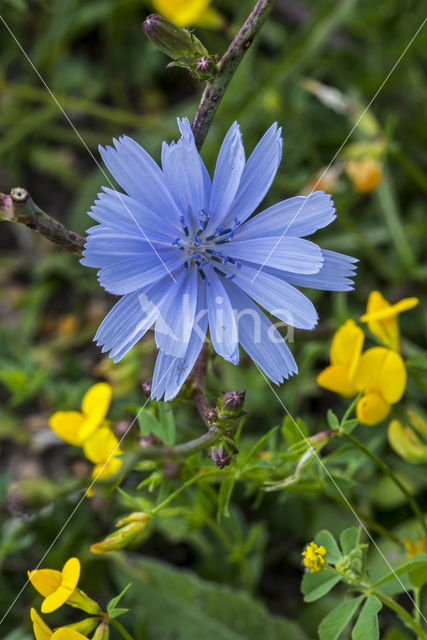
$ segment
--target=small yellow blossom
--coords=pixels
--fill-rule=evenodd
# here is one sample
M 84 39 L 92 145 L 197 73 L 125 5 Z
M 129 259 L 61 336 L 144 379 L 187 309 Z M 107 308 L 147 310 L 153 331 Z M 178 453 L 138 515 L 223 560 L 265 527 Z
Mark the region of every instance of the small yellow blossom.
M 418 298 L 412 297 L 403 299 L 392 305 L 385 299 L 379 291 L 371 291 L 368 301 L 366 312 L 360 319 L 362 322 L 366 322 L 370 331 L 385 345 L 395 350 L 399 349 L 400 334 L 398 320 L 398 315 L 404 311 L 411 309 L 416 306 L 419 302 Z
M 222 21 L 220 16 L 215 10 L 210 7 L 211 0 L 153 0 L 153 5 L 156 11 L 180 27 L 187 27 L 197 25 L 211 27 L 217 27 L 221 25 Z
M 118 440 L 105 419 L 110 405 L 112 394 L 112 388 L 107 382 L 94 384 L 86 393 L 83 398 L 81 412 L 76 411 L 56 412 L 50 419 L 49 423 L 51 427 L 62 439 L 71 444 L 82 447 L 86 457 L 95 464 L 92 474 L 93 478 L 104 479 L 115 474 L 121 466 L 121 460 L 117 457 L 123 453 L 118 444 Z M 93 495 L 92 490 L 87 495 Z
M 317 377 L 317 383 L 322 387 L 346 397 L 350 397 L 356 395 L 358 391 L 354 383 L 354 376 L 359 362 L 364 340 L 364 335 L 362 330 L 356 324 L 353 320 L 347 320 L 344 325 L 338 329 L 333 338 L 330 353 L 331 365 L 325 368 Z
M 94 385 L 87 391 L 83 398 L 81 412 L 75 411 L 62 411 L 54 413 L 49 420 L 49 424 L 53 431 L 62 439 L 66 442 L 73 445 L 80 446 L 104 421 L 110 405 L 112 396 L 112 388 L 108 383 L 102 382 Z
M 33 629 L 36 640 L 88 640 L 87 636 L 83 635 L 74 629 L 65 627 L 58 628 L 54 632 L 49 628 L 34 608 L 31 608 L 30 614 L 33 625 Z
M 45 598 L 42 604 L 41 609 L 43 613 L 49 613 L 54 611 L 59 608 L 70 598 L 77 587 L 80 575 L 80 561 L 76 558 L 72 556 L 65 564 L 62 571 L 47 569 L 36 570 L 27 572 L 29 579 L 36 590 Z
M 326 564 L 326 550 L 323 546 L 319 546 L 313 541 L 307 545 L 305 549 L 302 553 L 304 566 L 308 569 L 310 573 L 317 573 L 321 571 Z
M 398 353 L 384 347 L 374 347 L 369 349 L 362 354 L 354 376 L 354 384 L 358 392 L 365 393 L 359 400 L 356 407 L 356 414 L 361 423 L 368 425 L 373 425 L 383 420 L 390 413 L 391 405 L 398 402 L 401 398 L 405 389 L 407 376 L 404 361 Z
M 427 540 L 421 537 L 414 541 L 408 537 L 404 537 L 402 541 L 406 551 L 408 557 L 412 558 L 421 553 L 427 553 Z
M 369 193 L 375 190 L 381 182 L 383 174 L 381 164 L 375 158 L 367 157 L 360 160 L 351 159 L 347 161 L 345 169 L 357 192 L 364 194 Z

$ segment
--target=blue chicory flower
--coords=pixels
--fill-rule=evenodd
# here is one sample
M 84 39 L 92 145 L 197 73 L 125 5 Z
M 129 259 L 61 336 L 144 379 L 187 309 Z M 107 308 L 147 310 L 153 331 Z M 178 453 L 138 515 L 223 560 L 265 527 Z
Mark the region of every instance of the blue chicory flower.
M 131 138 L 124 136 L 114 141 L 115 147 L 99 148 L 103 161 L 126 194 L 107 188 L 99 196 L 89 215 L 100 224 L 89 229 L 82 264 L 99 269 L 98 281 L 105 290 L 121 297 L 100 325 L 95 337 L 103 352 L 109 351 L 115 362 L 119 361 L 154 324 L 158 354 L 152 384 L 152 398 L 169 400 L 176 396 L 192 369 L 203 345 L 208 327 L 213 346 L 217 353 L 235 365 L 239 359 L 239 344 L 274 383 L 279 384 L 298 370 L 293 355 L 278 331 L 258 305 L 288 325 L 302 329 L 313 329 L 319 319 L 312 302 L 293 285 L 335 291 L 351 290 L 356 259 L 321 248 L 304 237 L 330 224 L 337 216 L 330 196 L 321 191 L 284 200 L 246 221 L 265 197 L 279 167 L 282 151 L 281 129 L 275 123 L 266 132 L 246 163 L 239 125 L 234 123 L 226 135 L 220 150 L 212 181 L 196 147 L 189 120 L 178 120 L 181 137 L 177 143 L 163 143 L 161 169 L 147 152 Z

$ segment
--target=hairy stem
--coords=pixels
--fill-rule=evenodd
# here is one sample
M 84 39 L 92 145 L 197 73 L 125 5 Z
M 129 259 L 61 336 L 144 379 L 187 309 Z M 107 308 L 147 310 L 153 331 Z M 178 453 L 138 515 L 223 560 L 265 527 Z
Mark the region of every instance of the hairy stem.
M 197 148 L 201 148 L 226 89 L 245 54 L 276 4 L 277 0 L 258 0 L 258 1 L 218 64 L 217 75 L 213 81 L 207 83 L 192 126 Z
M 203 347 L 195 364 L 193 374 L 193 392 L 192 396 L 198 411 L 202 419 L 209 429 L 211 426 L 210 414 L 215 415 L 214 411 L 210 406 L 205 395 L 204 386 L 206 373 L 207 359 L 206 346 Z

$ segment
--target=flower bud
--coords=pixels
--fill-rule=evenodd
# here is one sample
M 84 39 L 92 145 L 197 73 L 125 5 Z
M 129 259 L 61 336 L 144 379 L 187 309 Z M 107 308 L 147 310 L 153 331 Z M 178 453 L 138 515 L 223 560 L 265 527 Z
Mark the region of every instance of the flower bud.
M 0 220 L 13 221 L 15 220 L 14 205 L 13 200 L 11 196 L 6 194 L 0 193 Z
M 99 625 L 96 630 L 93 636 L 92 635 L 92 640 L 109 640 L 109 627 L 107 622 L 103 620 Z
M 211 458 L 218 468 L 222 469 L 229 465 L 231 461 L 231 457 L 229 453 L 225 447 L 221 445 L 222 446 L 216 447 L 212 447 L 210 451 L 210 456 Z
M 135 512 L 120 520 L 115 524 L 119 528 L 102 541 L 91 545 L 90 549 L 92 553 L 99 554 L 105 554 L 125 548 L 134 541 L 137 537 L 146 528 L 150 518 L 149 514 L 141 512 Z
M 184 67 L 191 64 L 194 60 L 207 55 L 208 53 L 202 43 L 192 33 L 185 29 L 181 29 L 165 18 L 157 14 L 150 14 L 143 23 L 142 27 L 147 37 L 164 53 L 175 61 L 181 61 Z
M 102 613 L 102 611 L 98 603 L 88 596 L 85 592 L 78 588 L 76 588 L 68 599 L 67 604 L 74 607 L 93 615 L 98 615 Z
M 221 414 L 227 417 L 234 418 L 239 418 L 242 414 L 242 409 L 245 397 L 245 391 L 239 392 L 237 390 L 221 394 L 218 400 L 218 407 Z
M 99 621 L 99 617 L 89 617 L 91 618 L 86 618 L 80 621 L 66 626 L 67 629 L 73 629 L 81 634 L 86 635 L 92 632 L 94 628 L 98 625 Z
M 152 379 L 150 379 L 145 382 L 143 382 L 141 386 L 142 388 L 143 393 L 148 399 L 151 395 L 152 385 Z

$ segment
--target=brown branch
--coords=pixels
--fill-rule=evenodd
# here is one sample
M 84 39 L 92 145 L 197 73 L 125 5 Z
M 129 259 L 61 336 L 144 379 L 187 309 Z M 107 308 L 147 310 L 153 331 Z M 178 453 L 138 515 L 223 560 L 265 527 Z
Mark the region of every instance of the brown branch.
M 216 411 L 210 406 L 206 397 L 204 388 L 206 375 L 207 359 L 206 345 L 204 345 L 194 366 L 193 375 L 193 390 L 192 397 L 200 415 L 206 426 L 210 429 L 214 420 L 217 416 Z
M 242 26 L 218 64 L 218 70 L 214 80 L 207 83 L 199 106 L 192 126 L 197 147 L 200 151 L 218 107 L 229 84 L 239 64 L 276 4 L 276 0 L 258 0 L 254 8 Z
M 70 230 L 63 224 L 50 216 L 40 209 L 32 200 L 27 190 L 20 187 L 12 188 L 10 195 L 0 194 L 0 220 L 6 220 L 23 224 L 29 228 L 36 231 L 49 240 L 66 250 L 81 257 L 85 242 L 85 240 L 83 236 Z

